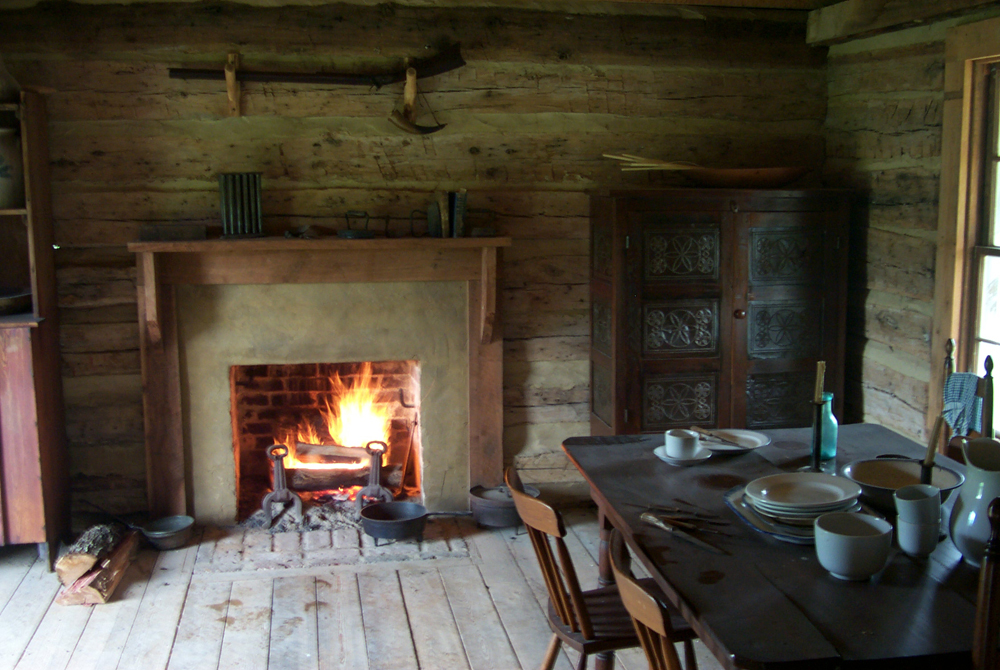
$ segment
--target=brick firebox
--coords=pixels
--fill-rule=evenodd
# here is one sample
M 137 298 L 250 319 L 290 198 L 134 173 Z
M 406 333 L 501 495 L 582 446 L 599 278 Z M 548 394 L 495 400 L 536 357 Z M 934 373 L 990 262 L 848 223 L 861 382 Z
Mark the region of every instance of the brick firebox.
M 238 516 L 241 521 L 260 508 L 262 498 L 271 488 L 271 464 L 267 456 L 268 448 L 285 438 L 288 431 L 306 422 L 317 426 L 328 401 L 334 407 L 338 398 L 333 381 L 335 376 L 343 387 L 354 388 L 366 381 L 379 390 L 374 404 L 378 411 L 390 417 L 390 431 L 384 463 L 388 471 L 399 469 L 399 485 L 389 487 L 398 495 L 405 487 L 407 496 L 419 497 L 420 435 L 419 427 L 420 369 L 417 361 L 370 361 L 371 373 L 367 380 L 361 374 L 362 362 L 252 365 L 235 365 L 230 368 L 230 378 Z

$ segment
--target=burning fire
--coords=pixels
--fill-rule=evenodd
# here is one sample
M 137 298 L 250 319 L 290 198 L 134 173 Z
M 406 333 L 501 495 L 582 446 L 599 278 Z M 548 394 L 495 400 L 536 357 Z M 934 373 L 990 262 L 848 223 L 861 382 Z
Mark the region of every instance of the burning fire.
M 367 453 L 363 449 L 370 441 L 388 442 L 390 431 L 390 417 L 387 407 L 378 405 L 377 400 L 382 389 L 373 379 L 371 363 L 365 362 L 356 378 L 343 381 L 336 372 L 330 377 L 331 389 L 330 397 L 324 400 L 324 409 L 320 410 L 321 425 L 319 431 L 312 421 L 303 419 L 298 426 L 277 437 L 278 441 L 288 447 L 289 453 L 286 459 L 286 467 L 306 469 L 326 469 L 359 470 L 368 466 Z M 325 463 L 303 462 L 296 457 L 296 443 L 316 445 L 338 445 L 358 449 L 359 463 Z

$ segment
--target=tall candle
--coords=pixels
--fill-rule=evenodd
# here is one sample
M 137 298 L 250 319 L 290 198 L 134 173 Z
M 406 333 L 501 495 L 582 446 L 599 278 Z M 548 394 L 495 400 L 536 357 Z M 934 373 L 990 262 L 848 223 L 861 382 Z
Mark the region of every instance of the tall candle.
M 826 362 L 821 360 L 817 362 L 817 366 L 814 397 L 814 403 L 819 404 L 823 403 L 823 393 Z

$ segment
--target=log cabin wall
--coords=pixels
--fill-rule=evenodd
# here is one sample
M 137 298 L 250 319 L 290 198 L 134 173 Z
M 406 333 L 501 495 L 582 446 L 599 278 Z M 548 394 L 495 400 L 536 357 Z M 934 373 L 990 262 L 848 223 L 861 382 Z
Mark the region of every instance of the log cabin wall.
M 495 210 L 498 231 L 515 239 L 503 258 L 505 460 L 532 471 L 527 480 L 556 481 L 572 476 L 558 446 L 565 437 L 588 434 L 588 188 L 683 184 L 677 174 L 621 172 L 600 154 L 620 151 L 711 166 L 820 165 L 824 156 L 825 49 L 805 46 L 804 12 L 635 8 L 655 15 L 568 14 L 504 9 L 447 9 L 341 5 L 271 8 L 202 4 L 81 6 L 64 3 L 2 12 L 0 28 L 6 66 L 22 84 L 48 90 L 64 378 L 74 494 L 120 512 L 145 508 L 143 434 L 134 259 L 125 246 L 144 224 L 219 224 L 217 172 L 263 171 L 265 227 L 275 233 L 306 224 L 342 227 L 344 211 L 357 208 L 406 228 L 411 209 L 424 208 L 435 191 L 468 188 L 470 207 Z M 223 67 L 228 51 L 240 51 L 244 69 L 322 71 L 385 66 L 407 56 L 426 56 L 443 40 L 460 41 L 467 66 L 419 83 L 418 121 L 431 124 L 430 108 L 447 129 L 429 137 L 404 134 L 386 120 L 403 88 L 243 84 L 241 118 L 229 117 L 224 83 L 168 79 L 168 67 Z M 817 185 L 819 170 L 804 183 Z
M 946 29 L 996 14 L 996 9 L 831 46 L 827 57 L 828 105 L 825 179 L 829 185 L 854 186 L 867 192 L 867 213 L 852 230 L 852 259 L 848 322 L 847 417 L 848 421 L 875 421 L 925 442 L 928 387 L 932 374 L 931 337 L 934 307 L 935 266 L 940 180 Z

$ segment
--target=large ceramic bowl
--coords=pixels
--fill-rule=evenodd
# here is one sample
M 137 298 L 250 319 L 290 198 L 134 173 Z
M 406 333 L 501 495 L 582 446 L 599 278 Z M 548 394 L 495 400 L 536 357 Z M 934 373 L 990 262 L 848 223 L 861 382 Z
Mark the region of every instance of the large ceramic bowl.
M 877 458 L 854 461 L 848 464 L 842 470 L 843 475 L 860 485 L 862 490 L 862 499 L 883 513 L 895 515 L 893 495 L 897 489 L 914 484 L 920 484 L 921 462 L 916 460 L 904 458 Z M 964 483 L 965 479 L 964 475 L 952 469 L 935 464 L 932 470 L 931 484 L 939 488 L 941 492 L 941 501 L 944 502 L 953 491 Z
M 835 577 L 846 580 L 867 580 L 885 567 L 891 544 L 892 526 L 889 522 L 866 514 L 846 513 L 829 513 L 818 517 L 814 522 L 816 554 L 821 565 Z

